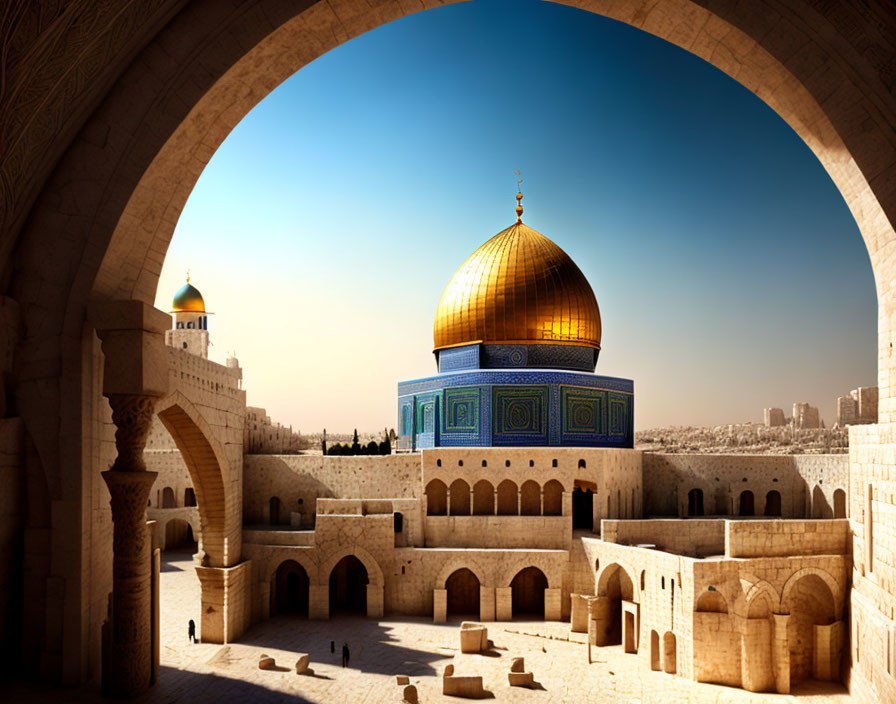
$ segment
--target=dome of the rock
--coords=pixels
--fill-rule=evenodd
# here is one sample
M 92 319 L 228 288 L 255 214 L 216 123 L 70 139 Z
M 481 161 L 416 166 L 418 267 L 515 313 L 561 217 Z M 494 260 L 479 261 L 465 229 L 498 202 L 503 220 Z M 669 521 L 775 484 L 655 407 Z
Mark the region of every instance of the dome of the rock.
M 599 308 L 591 286 L 574 261 L 553 241 L 521 222 L 519 218 L 516 223 L 485 242 L 464 262 L 446 286 L 438 305 L 434 325 L 434 346 L 436 350 L 473 343 L 498 344 L 570 344 L 600 349 L 601 323 Z

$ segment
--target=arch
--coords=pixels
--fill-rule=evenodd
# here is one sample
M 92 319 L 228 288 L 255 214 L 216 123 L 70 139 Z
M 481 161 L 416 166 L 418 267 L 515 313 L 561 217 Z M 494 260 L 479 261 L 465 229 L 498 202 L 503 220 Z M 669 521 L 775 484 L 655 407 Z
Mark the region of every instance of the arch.
M 817 577 L 825 584 L 832 595 L 834 600 L 834 608 L 837 615 L 842 614 L 844 606 L 845 595 L 841 586 L 835 578 L 828 572 L 822 569 L 815 567 L 804 567 L 792 574 L 785 583 L 781 593 L 781 597 L 780 602 L 782 609 L 786 609 L 788 603 L 792 598 L 792 592 L 801 579 L 808 576 L 813 575 Z
M 677 658 L 676 637 L 670 630 L 663 635 L 663 668 L 666 673 L 672 674 L 676 674 L 677 670 Z
M 542 491 L 543 497 L 543 515 L 548 516 L 558 516 L 562 515 L 563 490 L 563 486 L 557 479 L 553 479 L 545 483 Z
M 509 479 L 505 479 L 497 486 L 497 515 L 518 515 L 518 492 L 517 485 Z
M 449 499 L 450 503 L 449 510 L 450 515 L 467 516 L 471 514 L 471 505 L 470 486 L 464 479 L 455 479 L 451 484 L 449 488 Z
M 193 507 L 197 506 L 195 493 L 192 487 L 187 487 L 184 491 L 184 507 Z
M 298 562 L 290 558 L 279 565 L 271 579 L 271 614 L 293 614 L 307 616 L 309 611 L 310 579 L 306 569 Z
M 608 600 L 609 606 L 605 616 L 598 620 L 598 645 L 605 645 L 622 644 L 622 622 L 623 618 L 622 601 L 634 601 L 634 591 L 633 582 L 629 573 L 622 565 L 617 562 L 609 565 L 602 572 L 598 580 L 597 595 L 604 597 Z
M 345 611 L 367 615 L 367 587 L 370 581 L 368 572 L 363 562 L 354 555 L 349 554 L 342 557 L 332 568 L 329 572 L 329 605 L 330 615 L 338 611 Z
M 767 615 L 770 613 L 778 613 L 780 608 L 781 599 L 777 590 L 768 581 L 762 580 L 751 585 L 745 596 L 745 604 L 750 618 Z M 761 604 L 763 601 L 767 606 L 767 610 L 764 610 Z
M 812 517 L 816 519 L 828 519 L 833 518 L 834 513 L 821 486 L 816 484 L 812 493 Z
M 752 490 L 743 490 L 739 497 L 739 508 L 738 515 L 743 516 L 755 516 L 754 497 Z
M 269 523 L 272 527 L 280 524 L 280 509 L 281 503 L 279 497 L 274 496 L 269 499 Z
M 180 212 L 201 169 L 236 122 L 272 88 L 298 68 L 364 28 L 373 28 L 407 12 L 408 4 L 384 6 L 360 3 L 297 5 L 294 11 L 273 0 L 258 0 L 259 13 L 271 22 L 245 22 L 246 7 L 203 5 L 214 21 L 199 21 L 193 3 L 146 33 L 139 46 L 123 40 L 117 49 L 99 41 L 78 41 L 69 72 L 81 85 L 60 81 L 52 87 L 54 101 L 40 101 L 35 110 L 60 107 L 60 118 L 48 122 L 39 114 L 24 113 L 8 143 L 38 146 L 1 165 L 9 193 L 4 193 L 3 266 L 8 267 L 6 254 L 17 247 L 23 265 L 13 278 L 21 305 L 47 308 L 51 322 L 33 336 L 32 349 L 59 338 L 62 330 L 78 330 L 87 297 L 131 299 L 152 303 L 161 265 L 174 228 L 173 219 L 159 214 Z M 892 166 L 881 167 L 879 155 L 890 153 L 892 110 L 889 102 L 876 103 L 876 79 L 856 81 L 869 64 L 832 22 L 830 34 L 813 31 L 815 21 L 827 22 L 822 11 L 790 12 L 782 30 L 774 31 L 780 15 L 763 5 L 725 16 L 687 0 L 660 0 L 648 9 L 631 0 L 599 6 L 609 17 L 638 26 L 695 53 L 730 74 L 764 100 L 790 124 L 825 166 L 854 214 L 868 246 L 878 288 L 881 350 L 892 328 L 892 287 L 887 256 L 893 242 Z M 47 225 L 64 217 L 70 240 L 86 253 L 53 287 L 41 286 L 29 253 L 52 251 L 59 229 Z M 68 473 L 79 459 L 58 457 L 58 436 L 52 423 L 48 431 L 35 438 L 48 473 Z M 22 411 L 27 427 L 40 427 L 34 419 L 62 417 L 58 392 L 49 392 Z M 207 550 L 211 563 L 239 561 L 239 528 L 225 508 L 230 539 Z M 882 423 L 888 419 L 890 361 L 880 355 Z M 817 81 L 817 60 L 840 54 L 842 64 Z M 75 135 L 103 134 L 90 148 L 75 144 Z M 68 202 L 77 188 L 78 212 L 62 212 L 58 204 Z M 161 45 L 174 52 L 169 61 L 153 61 Z M 214 543 L 203 516 L 203 542 Z M 93 61 L 97 52 L 110 50 L 106 61 Z M 146 106 L 134 104 L 133 95 L 145 96 Z M 105 77 L 98 86 L 93 78 L 100 69 Z M 16 178 L 8 164 L 28 177 Z M 76 177 L 90 172 L 91 183 Z M 842 41 L 850 51 L 837 52 Z M 130 10 L 121 10 L 126 24 Z M 68 92 L 65 102 L 54 98 Z M 69 251 L 55 255 L 71 259 Z M 290 51 L 271 50 L 290 45 Z
M 344 547 L 332 554 L 322 565 L 318 571 L 320 586 L 326 586 L 328 577 L 338 562 L 347 556 L 354 556 L 362 563 L 367 571 L 370 585 L 383 587 L 384 583 L 384 577 L 381 567 L 368 550 L 359 545 Z
M 427 515 L 447 515 L 447 499 L 448 489 L 444 482 L 438 479 L 432 479 L 426 486 L 425 492 L 427 499 Z
M 655 630 L 651 630 L 650 643 L 650 658 L 651 670 L 657 671 L 661 671 L 660 638 L 658 632 Z
M 779 517 L 782 515 L 781 500 L 781 495 L 779 491 L 775 490 L 771 490 L 767 492 L 766 497 L 764 511 L 764 516 L 775 517 Z
M 468 568 L 460 568 L 451 573 L 445 582 L 447 603 L 447 616 L 473 616 L 478 620 L 480 611 L 480 591 L 481 583 L 477 576 Z
M 473 515 L 494 515 L 495 511 L 495 491 L 493 485 L 487 480 L 480 480 L 473 486 Z
M 157 415 L 174 441 L 181 454 L 189 473 L 196 496 L 200 519 L 199 552 L 206 555 L 210 567 L 230 567 L 240 561 L 241 553 L 242 519 L 242 496 L 224 490 L 229 484 L 229 466 L 226 455 L 207 421 L 182 391 L 176 390 L 156 404 Z
M 520 515 L 535 516 L 541 515 L 541 489 L 538 483 L 533 480 L 527 480 L 522 485 L 520 491 Z
M 844 490 L 840 488 L 835 490 L 833 497 L 834 499 L 834 518 L 847 518 L 847 511 L 846 494 Z
M 164 523 L 164 550 L 169 550 L 193 546 L 196 541 L 194 531 L 192 526 L 188 520 L 181 518 L 172 518 Z
M 814 571 L 800 570 L 799 575 L 792 575 L 785 587 L 786 591 L 782 601 L 790 616 L 787 622 L 787 640 L 790 659 L 790 679 L 793 684 L 814 676 L 816 672 L 816 666 L 814 662 L 815 644 L 815 626 L 828 626 L 839 618 L 835 597 L 835 593 L 821 576 L 819 570 Z
M 173 487 L 167 486 L 162 489 L 161 508 L 167 509 L 176 507 L 176 501 Z
M 548 579 L 538 567 L 530 566 L 519 571 L 511 581 L 512 612 L 513 616 L 522 615 L 529 615 L 544 618 L 545 613 L 544 604 L 545 591 L 548 587 Z
M 469 559 L 464 557 L 459 557 L 450 560 L 444 565 L 435 581 L 435 589 L 447 589 L 447 579 L 454 573 L 462 569 L 467 569 L 475 576 L 480 585 L 488 585 L 492 583 L 484 578 L 488 573 L 484 572 L 480 566 L 470 563 Z
M 727 603 L 723 595 L 716 590 L 712 590 L 706 589 L 698 598 L 695 605 L 695 612 L 703 612 L 728 613 Z
M 688 493 L 688 508 L 687 515 L 692 517 L 695 516 L 704 516 L 704 499 L 703 490 L 699 488 L 693 488 Z

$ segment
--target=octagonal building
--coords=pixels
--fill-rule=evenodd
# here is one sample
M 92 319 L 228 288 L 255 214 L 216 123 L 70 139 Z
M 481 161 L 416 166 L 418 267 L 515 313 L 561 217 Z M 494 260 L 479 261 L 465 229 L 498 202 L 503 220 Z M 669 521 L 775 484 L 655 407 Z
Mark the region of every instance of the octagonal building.
M 632 448 L 633 444 L 633 380 L 595 375 L 594 371 L 601 347 L 601 318 L 594 292 L 578 266 L 557 244 L 522 222 L 521 192 L 517 194 L 516 222 L 484 243 L 462 264 L 446 286 L 436 310 L 434 326 L 434 352 L 439 372 L 435 376 L 398 383 L 399 449 L 408 450 L 438 447 L 551 446 Z

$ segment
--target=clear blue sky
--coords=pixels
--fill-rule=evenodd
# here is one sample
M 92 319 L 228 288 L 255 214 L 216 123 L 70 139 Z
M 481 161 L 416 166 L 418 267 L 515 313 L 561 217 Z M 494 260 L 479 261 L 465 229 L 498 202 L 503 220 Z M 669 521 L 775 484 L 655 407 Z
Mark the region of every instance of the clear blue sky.
M 562 246 L 580 266 L 595 290 L 603 318 L 603 346 L 597 372 L 635 379 L 637 428 L 761 420 L 761 408 L 807 401 L 819 406 L 828 426 L 833 422 L 836 397 L 859 385 L 876 385 L 876 301 L 870 263 L 855 222 L 826 172 L 791 128 L 753 94 L 706 62 L 655 37 L 596 15 L 536 0 L 478 0 L 415 14 L 356 38 L 301 69 L 257 106 L 235 129 L 208 164 L 183 212 L 163 270 L 157 305 L 166 310 L 188 267 L 212 312 L 212 357 L 221 360 L 233 348 L 243 365 L 250 404 L 265 406 L 275 419 L 308 431 L 395 426 L 395 382 L 433 373 L 432 318 L 443 287 L 470 252 L 514 220 L 515 169 L 523 170 L 524 220 Z

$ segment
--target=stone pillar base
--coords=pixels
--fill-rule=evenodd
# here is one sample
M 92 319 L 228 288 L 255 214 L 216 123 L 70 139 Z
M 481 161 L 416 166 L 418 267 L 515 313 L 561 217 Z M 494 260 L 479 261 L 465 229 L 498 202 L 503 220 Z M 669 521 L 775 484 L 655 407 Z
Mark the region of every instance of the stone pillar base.
M 438 624 L 447 622 L 447 589 L 433 589 L 433 622 Z
M 512 591 L 511 587 L 500 587 L 495 589 L 495 608 L 497 621 L 508 621 L 512 620 Z
M 251 561 L 246 561 L 231 567 L 195 567 L 201 586 L 202 615 L 201 620 L 200 635 L 202 642 L 219 643 L 227 643 L 239 637 L 248 627 L 250 620 L 250 595 Z
M 545 620 L 552 621 L 557 621 L 561 620 L 561 590 L 558 588 L 546 588 L 544 594 L 544 606 Z
M 495 621 L 495 589 L 491 587 L 480 586 L 480 621 L 487 622 Z

